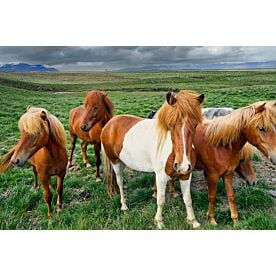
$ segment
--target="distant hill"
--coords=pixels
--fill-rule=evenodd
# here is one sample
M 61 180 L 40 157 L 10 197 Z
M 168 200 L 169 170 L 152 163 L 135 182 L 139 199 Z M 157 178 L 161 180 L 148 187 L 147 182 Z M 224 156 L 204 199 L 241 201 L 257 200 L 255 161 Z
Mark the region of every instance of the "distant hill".
M 245 70 L 252 69 L 265 69 L 276 68 L 276 61 L 269 61 L 267 62 L 255 62 L 233 63 L 225 63 L 203 64 L 187 64 L 165 65 L 159 65 L 147 66 L 136 68 L 124 68 L 119 70 L 119 71 L 124 72 L 132 71 L 163 70 L 167 71 L 174 70 L 222 70 L 247 69 Z
M 9 64 L 7 64 L 0 66 L 0 71 L 9 72 L 57 72 L 58 70 L 54 68 L 46 67 L 43 65 L 38 64 L 36 65 L 32 65 L 24 63 L 13 64 L 11 63 Z

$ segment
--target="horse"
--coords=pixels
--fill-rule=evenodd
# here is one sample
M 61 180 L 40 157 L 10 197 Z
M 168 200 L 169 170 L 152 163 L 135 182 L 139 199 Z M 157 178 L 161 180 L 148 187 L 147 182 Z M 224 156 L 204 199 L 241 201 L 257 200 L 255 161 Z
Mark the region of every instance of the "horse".
M 253 149 L 251 145 L 247 143 L 246 143 L 244 147 L 242 149 L 240 153 L 240 160 L 239 164 L 236 168 L 235 170 L 241 178 L 245 180 L 247 184 L 247 185 L 251 186 L 256 184 L 256 174 L 253 168 L 251 160 L 253 153 Z M 206 122 L 206 119 L 210 120 L 216 117 L 223 116 L 224 116 L 231 113 L 235 110 L 234 109 L 225 107 L 221 108 L 204 108 L 201 110 Z M 171 195 L 175 198 L 178 197 L 179 194 L 176 192 L 174 184 L 174 179 L 169 180 L 169 191 Z M 156 118 L 157 111 L 151 111 L 148 116 L 149 119 Z M 155 182 L 153 189 L 153 197 L 156 198 L 157 194 L 157 189 L 156 184 Z
M 184 201 L 187 211 L 187 220 L 195 228 L 200 226 L 195 217 L 192 206 L 192 201 L 190 193 L 190 182 L 191 174 L 195 161 L 195 152 L 192 146 L 192 140 L 197 124 L 202 123 L 201 104 L 204 99 L 204 95 L 199 95 L 191 91 L 186 91 L 182 90 L 175 97 L 170 91 L 166 96 L 166 100 L 159 111 L 156 120 L 142 118 L 130 115 L 119 115 L 112 118 L 105 126 L 102 131 L 101 138 L 105 160 L 104 173 L 109 195 L 110 197 L 119 189 L 121 200 L 121 210 L 128 210 L 123 188 L 122 172 L 125 166 L 138 171 L 149 172 L 154 172 L 157 180 L 157 211 L 154 220 L 160 230 L 163 226 L 162 211 L 165 200 L 165 191 L 167 182 L 171 177 L 179 176 Z
M 233 108 L 225 107 L 214 108 L 210 107 L 212 108 L 203 108 L 202 111 L 203 112 L 203 116 L 208 119 L 212 119 L 216 117 L 223 116 L 227 115 L 233 112 L 234 110 Z
M 101 164 L 100 152 L 101 150 L 101 144 L 100 137 L 102 129 L 106 123 L 110 120 L 113 115 L 114 106 L 111 100 L 104 91 L 93 90 L 86 93 L 84 105 L 74 108 L 70 111 L 69 118 L 69 126 L 71 141 L 70 153 L 68 163 L 69 168 L 72 164 L 72 160 L 76 142 L 78 136 L 82 140 L 81 149 L 82 147 L 83 162 L 86 168 L 91 167 L 91 165 L 88 159 L 86 152 L 88 144 L 93 143 L 96 160 L 96 182 L 101 181 L 100 176 L 100 172 L 99 168 Z
M 48 206 L 48 217 L 51 217 L 52 211 L 51 204 L 52 198 L 52 194 L 50 190 L 50 176 L 57 176 L 57 211 L 60 211 L 62 206 L 63 181 L 66 173 L 67 158 L 66 147 L 66 134 L 63 126 L 59 120 L 45 109 L 36 107 L 28 107 L 26 113 L 21 116 L 18 125 L 21 135 L 17 144 L 9 150 L 9 152 L 4 156 L 2 161 L 0 164 L 0 173 L 2 173 L 13 166 L 22 167 L 27 162 L 31 164 L 33 168 L 34 178 L 34 189 L 36 189 L 38 185 L 37 179 L 39 178 L 43 187 L 45 200 Z
M 269 158 L 272 163 L 276 165 L 276 101 L 273 102 L 259 102 L 236 110 L 230 114 L 223 117 L 218 117 L 208 122 L 197 127 L 194 138 L 194 142 L 196 153 L 196 168 L 203 169 L 208 189 L 209 204 L 208 213 L 208 218 L 211 224 L 216 225 L 217 223 L 214 216 L 214 207 L 216 196 L 217 186 L 219 178 L 222 177 L 225 186 L 230 208 L 231 216 L 235 226 L 238 222 L 238 215 L 234 198 L 233 183 L 233 174 L 235 169 L 238 165 L 240 160 L 240 151 L 247 141 L 256 147 L 265 157 Z

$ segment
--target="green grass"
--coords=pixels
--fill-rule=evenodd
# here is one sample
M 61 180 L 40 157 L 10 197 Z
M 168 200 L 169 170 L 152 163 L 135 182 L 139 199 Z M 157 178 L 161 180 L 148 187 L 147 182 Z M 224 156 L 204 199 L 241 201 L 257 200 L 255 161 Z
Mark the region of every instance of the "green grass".
M 191 89 L 205 94 L 205 99 L 204 107 L 217 106 L 226 106 L 238 108 L 256 101 L 276 98 L 276 71 L 194 71 L 117 73 L 113 72 L 89 73 L 0 73 L 0 157 L 7 152 L 10 147 L 14 145 L 19 137 L 19 132 L 17 126 L 18 120 L 25 111 L 28 105 L 44 107 L 57 116 L 64 125 L 69 139 L 68 124 L 68 113 L 74 107 L 82 104 L 85 91 L 93 89 L 105 89 L 114 103 L 116 115 L 126 113 L 144 117 L 152 110 L 157 110 L 165 100 L 165 92 L 169 89 Z M 152 197 L 153 174 L 149 174 L 133 172 L 125 174 L 124 178 L 127 183 L 128 212 L 121 212 L 119 194 L 109 200 L 106 191 L 106 187 L 101 183 L 95 183 L 94 170 L 95 159 L 92 147 L 88 147 L 89 158 L 92 162 L 92 169 L 83 168 L 81 153 L 80 141 L 78 141 L 75 151 L 74 158 L 79 167 L 78 172 L 68 172 L 65 178 L 63 199 L 64 205 L 61 213 L 54 213 L 52 219 L 48 222 L 47 215 L 47 208 L 43 198 L 43 192 L 41 187 L 35 192 L 30 191 L 33 184 L 32 169 L 28 165 L 21 169 L 13 169 L 0 176 L 0 229 L 156 229 L 153 220 L 156 210 L 156 202 Z M 255 188 L 235 187 L 237 204 L 240 220 L 240 226 L 233 228 L 224 187 L 221 181 L 218 186 L 218 192 L 216 204 L 216 218 L 219 225 L 215 227 L 209 224 L 206 217 L 208 206 L 208 196 L 206 190 L 200 190 L 192 189 L 193 204 L 196 216 L 201 223 L 203 229 L 276 229 L 276 209 L 275 200 L 266 193 L 266 189 L 273 188 L 260 178 Z M 182 197 L 170 200 L 165 204 L 163 217 L 166 229 L 191 229 L 190 225 L 185 222 L 186 213 Z M 53 201 L 55 204 L 57 197 L 53 189 Z

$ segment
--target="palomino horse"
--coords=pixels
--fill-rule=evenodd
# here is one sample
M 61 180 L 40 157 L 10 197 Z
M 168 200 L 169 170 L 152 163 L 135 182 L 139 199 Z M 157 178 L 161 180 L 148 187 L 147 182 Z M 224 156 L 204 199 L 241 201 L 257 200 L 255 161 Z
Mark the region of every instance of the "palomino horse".
M 63 126 L 57 118 L 45 109 L 41 108 L 29 107 L 27 111 L 20 119 L 18 124 L 21 135 L 18 142 L 4 157 L 0 165 L 0 174 L 12 166 L 16 166 L 21 167 L 28 161 L 33 167 L 34 176 L 35 180 L 34 184 L 34 188 L 37 188 L 37 176 L 38 176 L 42 184 L 44 190 L 45 200 L 48 206 L 48 216 L 50 217 L 52 213 L 51 205 L 52 197 L 50 189 L 50 177 L 56 175 L 57 177 L 57 191 L 58 195 L 57 202 L 57 210 L 60 211 L 62 206 L 63 181 L 66 171 L 67 160 L 66 145 L 66 134 Z
M 233 172 L 238 165 L 240 160 L 240 151 L 247 141 L 256 147 L 262 152 L 264 156 L 270 158 L 271 162 L 276 164 L 276 102 L 259 102 L 244 108 L 237 109 L 232 113 L 223 117 L 218 117 L 205 124 L 198 126 L 194 138 L 194 142 L 197 160 L 196 167 L 204 170 L 205 177 L 207 182 L 208 189 L 209 203 L 208 217 L 212 225 L 216 225 L 214 214 L 214 206 L 216 197 L 217 185 L 219 178 L 222 177 L 225 186 L 230 207 L 231 217 L 235 225 L 238 221 L 238 216 L 234 196 L 233 185 Z
M 167 102 L 164 103 L 159 112 L 156 120 L 148 119 L 144 119 L 129 115 L 122 115 L 116 116 L 110 120 L 102 130 L 101 138 L 106 156 L 105 160 L 107 164 L 104 168 L 110 197 L 119 185 L 121 200 L 121 210 L 128 210 L 123 189 L 122 171 L 125 166 L 138 171 L 151 172 L 155 172 L 157 183 L 157 211 L 155 218 L 158 228 L 162 228 L 162 211 L 165 200 L 165 191 L 167 182 L 171 177 L 179 176 L 184 201 L 187 211 L 187 219 L 195 228 L 200 226 L 194 215 L 190 193 L 190 183 L 191 173 L 195 159 L 195 154 L 192 144 L 192 140 L 197 124 L 202 122 L 202 117 L 200 105 L 203 101 L 205 95 L 198 95 L 190 91 L 182 91 L 175 97 L 169 92 L 167 95 Z M 115 171 L 116 181 L 113 176 Z
M 77 138 L 78 136 L 83 141 L 81 145 L 83 158 L 83 161 L 86 167 L 91 167 L 86 152 L 88 144 L 93 143 L 96 160 L 96 182 L 100 181 L 100 174 L 99 167 L 101 164 L 100 152 L 101 150 L 101 144 L 100 137 L 102 129 L 106 123 L 110 120 L 113 114 L 114 105 L 110 99 L 107 94 L 102 91 L 92 90 L 94 91 L 87 92 L 85 99 L 84 105 L 75 108 L 70 111 L 69 120 L 69 125 L 71 140 L 71 148 L 68 165 L 71 166 L 72 164 L 73 151 L 74 151 Z

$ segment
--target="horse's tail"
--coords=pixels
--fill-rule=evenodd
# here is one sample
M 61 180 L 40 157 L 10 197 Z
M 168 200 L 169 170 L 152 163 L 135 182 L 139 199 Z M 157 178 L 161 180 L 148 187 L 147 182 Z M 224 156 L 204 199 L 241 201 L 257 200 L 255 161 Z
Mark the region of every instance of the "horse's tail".
M 4 156 L 0 163 L 0 173 L 2 173 L 9 169 L 12 165 L 11 163 L 11 159 L 15 151 L 15 145 L 14 147 L 10 149 L 8 153 L 5 155 Z
M 247 143 L 243 146 L 243 147 L 240 152 L 240 160 L 250 160 L 252 158 L 253 154 L 253 146 L 251 144 Z
M 115 193 L 119 192 L 119 188 L 117 184 L 115 172 L 114 171 L 110 160 L 107 156 L 104 149 L 103 144 L 102 147 L 102 154 L 103 166 L 104 178 L 104 182 L 107 186 L 107 190 L 109 197 L 112 197 Z

